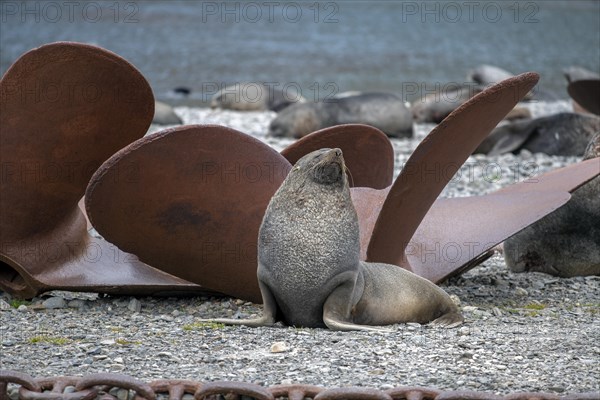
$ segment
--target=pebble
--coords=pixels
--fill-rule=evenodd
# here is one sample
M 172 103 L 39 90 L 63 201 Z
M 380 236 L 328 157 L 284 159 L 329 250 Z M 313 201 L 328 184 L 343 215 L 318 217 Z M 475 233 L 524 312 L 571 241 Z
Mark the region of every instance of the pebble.
M 129 302 L 126 308 L 132 312 L 140 312 L 142 304 L 141 303 L 138 299 L 134 298 L 132 298 Z
M 5 300 L 1 299 L 0 300 L 0 310 L 3 311 L 8 311 L 13 309 L 10 304 L 8 304 Z
M 67 304 L 64 298 L 60 297 L 51 297 L 45 300 L 44 300 L 42 304 L 44 308 L 49 309 L 59 309 L 66 308 Z
M 281 353 L 289 351 L 289 348 L 285 342 L 276 342 L 271 345 L 270 350 L 271 353 Z
M 31 308 L 22 304 L 17 311 L 0 312 L 0 368 L 21 371 L 40 378 L 61 375 L 84 375 L 101 372 L 121 372 L 147 382 L 160 378 L 217 381 L 259 382 L 264 385 L 304 383 L 330 387 L 358 386 L 382 389 L 405 385 L 434 387 L 441 390 L 470 389 L 503 395 L 516 392 L 551 392 L 563 395 L 600 390 L 600 348 L 598 344 L 598 312 L 600 293 L 600 277 L 562 279 L 534 273 L 516 274 L 507 269 L 502 257 L 496 255 L 475 268 L 449 280 L 443 287 L 451 295 L 457 297 L 466 322 L 455 329 L 440 329 L 418 324 L 399 324 L 391 327 L 391 332 L 333 332 L 326 329 L 302 329 L 281 326 L 258 328 L 221 326 L 186 329 L 204 318 L 217 318 L 229 315 L 260 315 L 262 306 L 237 299 L 201 297 L 167 298 L 128 298 L 77 293 L 52 293 L 53 297 L 69 298 L 68 308 L 59 308 L 52 312 L 27 312 Z M 529 163 L 537 163 L 539 173 L 579 161 L 577 157 L 552 157 L 524 152 L 522 156 L 510 154 L 497 157 L 469 156 L 466 166 L 444 190 L 443 195 L 450 197 L 479 195 L 488 193 L 527 177 Z M 174 110 L 186 124 L 201 123 L 223 124 L 251 134 L 280 151 L 292 141 L 268 139 L 265 132 L 274 113 L 240 112 L 179 107 Z M 421 139 L 434 127 L 430 124 L 415 125 L 415 138 L 392 140 L 396 155 L 396 174 Z M 535 117 L 567 107 L 564 102 L 530 104 Z M 490 162 L 500 166 L 496 179 L 488 179 L 485 168 Z M 0 293 L 0 304 L 12 302 L 10 296 Z M 82 307 L 71 307 L 74 299 L 85 301 Z M 49 341 L 33 343 L 34 338 L 46 337 Z M 122 398 L 128 394 L 115 390 L 115 397 Z M 532 304 L 544 305 L 543 309 L 529 308 Z M 149 134 L 163 128 L 153 126 Z M 10 398 L 18 398 L 18 393 L 13 391 Z M 65 343 L 50 339 L 67 339 Z

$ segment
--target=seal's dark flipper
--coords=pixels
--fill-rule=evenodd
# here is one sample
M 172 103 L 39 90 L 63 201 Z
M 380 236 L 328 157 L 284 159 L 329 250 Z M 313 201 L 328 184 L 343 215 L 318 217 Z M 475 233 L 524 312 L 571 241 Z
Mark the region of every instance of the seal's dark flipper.
M 85 44 L 58 42 L 32 50 L 20 57 L 7 71 L 0 82 L 0 154 L 3 170 L 0 201 L 0 288 L 18 297 L 29 298 L 45 290 L 58 289 L 86 290 L 113 293 L 150 294 L 165 291 L 189 290 L 197 286 L 148 267 L 111 248 L 105 241 L 88 237 L 86 220 L 78 207 L 78 202 L 84 193 L 88 180 L 99 165 L 117 150 L 145 134 L 153 115 L 154 99 L 148 83 L 131 64 L 111 52 Z
M 496 128 L 482 143 L 480 147 L 486 147 L 488 144 L 490 148 L 486 153 L 490 156 L 494 156 L 512 152 L 520 148 L 536 131 L 536 127 L 532 120 L 527 120 L 523 121 L 510 122 L 508 125 Z
M 291 168 L 289 162 L 273 149 L 258 140 L 229 128 L 208 125 L 204 126 L 184 126 L 166 130 L 138 140 L 114 155 L 101 166 L 91 179 L 86 194 L 86 208 L 92 224 L 105 239 L 154 267 L 212 290 L 242 299 L 259 302 L 261 298 L 256 276 L 258 231 L 269 201 Z
M 600 80 L 594 79 L 587 80 L 580 80 L 572 82 L 568 85 L 567 90 L 571 98 L 578 104 L 586 110 L 596 115 L 600 115 Z
M 387 188 L 392 182 L 394 165 L 394 151 L 390 141 L 384 133 L 372 126 L 357 124 L 348 124 L 326 128 L 307 135 L 286 148 L 281 153 L 291 164 L 295 164 L 301 157 L 313 151 L 323 148 L 339 148 L 343 151 L 345 162 L 350 174 L 350 185 L 356 187 L 369 187 L 377 189 Z
M 486 89 L 469 100 L 454 111 L 438 125 L 431 132 L 419 145 L 412 154 L 389 192 L 376 222 L 367 252 L 367 260 L 399 265 L 402 261 L 405 248 L 427 212 L 447 183 L 451 179 L 468 157 L 489 133 L 515 105 L 521 99 L 533 88 L 539 79 L 539 75 L 535 73 L 526 73 L 516 77 L 510 78 Z

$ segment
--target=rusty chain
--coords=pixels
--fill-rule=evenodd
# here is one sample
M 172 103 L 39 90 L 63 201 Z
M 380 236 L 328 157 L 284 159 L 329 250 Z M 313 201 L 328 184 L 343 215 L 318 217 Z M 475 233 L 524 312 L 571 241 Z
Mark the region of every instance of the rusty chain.
M 404 386 L 386 390 L 380 390 L 360 387 L 328 388 L 311 385 L 297 384 L 266 387 L 248 383 L 227 381 L 204 383 L 188 380 L 171 380 L 167 379 L 157 380 L 147 383 L 124 374 L 103 373 L 93 374 L 82 377 L 71 377 L 61 376 L 36 379 L 25 373 L 0 369 L 0 400 L 15 399 L 14 393 L 18 393 L 18 399 L 27 400 L 117 400 L 122 398 L 137 400 L 180 400 L 184 399 L 209 400 L 225 399 L 229 400 L 242 399 L 271 400 L 279 399 L 300 400 L 306 399 L 319 400 L 487 400 L 600 400 L 600 392 L 594 392 L 561 396 L 547 393 L 515 393 L 503 396 L 482 392 L 458 390 L 454 391 L 443 391 L 429 388 Z

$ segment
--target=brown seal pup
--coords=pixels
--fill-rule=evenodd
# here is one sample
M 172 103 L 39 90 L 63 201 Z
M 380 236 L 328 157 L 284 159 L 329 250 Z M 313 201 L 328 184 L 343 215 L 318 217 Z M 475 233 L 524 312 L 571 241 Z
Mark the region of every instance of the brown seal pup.
M 567 277 L 591 275 L 600 275 L 600 177 L 596 177 L 575 191 L 569 201 L 563 206 L 504 242 L 504 256 L 508 267 L 515 272 L 537 271 L 563 277 Z M 589 159 L 600 157 L 600 133 L 597 133 L 589 144 L 583 159 Z M 600 169 L 600 159 L 596 160 Z
M 458 308 L 444 291 L 429 281 L 395 265 L 361 262 L 358 217 L 351 198 L 342 151 L 337 149 L 319 149 L 299 159 L 269 203 L 259 232 L 258 249 L 258 279 L 264 305 L 262 318 L 248 320 L 222 319 L 215 322 L 253 326 L 269 326 L 281 321 L 288 325 L 307 327 L 327 327 L 334 330 L 382 330 L 368 325 L 384 325 L 407 322 L 432 323 L 447 327 L 458 326 L 464 320 Z

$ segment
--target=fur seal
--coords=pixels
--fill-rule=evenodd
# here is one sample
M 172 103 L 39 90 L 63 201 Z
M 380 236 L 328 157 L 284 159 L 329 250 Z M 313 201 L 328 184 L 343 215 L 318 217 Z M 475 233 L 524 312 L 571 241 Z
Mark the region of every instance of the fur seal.
M 279 321 L 291 326 L 318 328 L 327 327 L 334 330 L 382 330 L 373 326 L 409 322 L 428 323 L 449 327 L 458 326 L 464 320 L 458 308 L 444 291 L 429 281 L 395 265 L 361 262 L 358 217 L 351 198 L 342 151 L 338 148 L 317 150 L 306 155 L 297 162 L 268 205 L 259 233 L 257 274 L 263 301 L 263 317 L 249 320 L 221 319 L 213 321 L 229 324 L 256 326 L 270 326 Z
M 514 76 L 514 74 L 508 71 L 503 69 L 496 66 L 488 65 L 484 64 L 476 67 L 471 70 L 467 73 L 467 80 L 472 81 L 484 86 L 488 86 L 502 81 L 510 78 Z
M 410 111 L 400 97 L 392 93 L 371 92 L 369 93 L 351 94 L 340 97 L 335 97 L 323 102 L 295 104 L 283 110 L 271 123 L 269 129 L 269 136 L 280 137 L 301 138 L 315 131 L 336 125 L 347 124 L 366 124 L 379 129 L 391 137 L 412 137 L 412 117 Z
M 155 101 L 155 108 L 154 116 L 152 122 L 153 124 L 164 125 L 180 125 L 183 123 L 180 117 L 174 112 L 173 107 L 166 103 L 158 101 Z
M 268 87 L 261 83 L 248 82 L 250 83 L 238 83 L 227 87 L 219 91 L 212 97 L 211 104 L 211 108 L 217 108 L 241 111 L 266 111 L 268 110 L 278 112 L 291 105 L 297 102 L 304 102 L 305 100 L 302 96 L 291 93 L 286 93 L 281 89 L 273 87 Z
M 569 201 L 563 206 L 504 242 L 504 256 L 508 267 L 515 272 L 537 271 L 563 277 L 594 275 L 600 275 L 600 177 L 596 177 L 575 191 Z M 600 157 L 600 133 L 596 133 L 585 153 L 584 159 Z
M 415 122 L 420 123 L 434 123 L 438 124 L 457 108 L 483 89 L 480 87 L 467 85 L 446 91 L 440 91 L 436 93 L 431 93 L 414 102 L 411 107 L 411 111 Z
M 467 73 L 466 80 L 474 82 L 483 87 L 487 87 L 515 76 L 513 73 L 496 66 L 483 64 L 474 68 Z M 557 96 L 552 93 L 543 90 L 537 87 L 525 95 L 523 99 L 527 101 L 532 100 L 543 100 L 545 101 L 558 100 Z
M 573 113 L 560 113 L 538 118 L 519 120 L 496 127 L 474 152 L 495 155 L 511 152 L 518 153 L 522 148 L 534 153 L 544 153 L 549 155 L 570 156 L 582 156 L 588 143 L 595 133 L 600 130 L 600 117 L 593 115 L 588 115 Z

